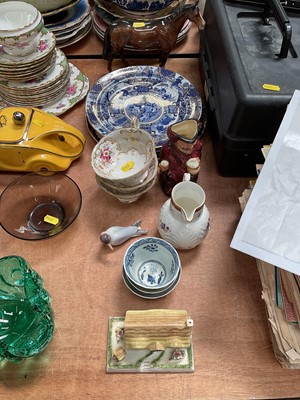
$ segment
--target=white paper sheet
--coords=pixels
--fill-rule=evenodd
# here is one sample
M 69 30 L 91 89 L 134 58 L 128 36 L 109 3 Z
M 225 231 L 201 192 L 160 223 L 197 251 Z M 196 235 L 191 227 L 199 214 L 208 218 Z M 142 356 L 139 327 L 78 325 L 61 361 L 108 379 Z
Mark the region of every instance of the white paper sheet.
M 264 165 L 257 180 L 230 245 L 233 248 L 294 273 L 300 275 L 300 91 L 296 90 L 293 95 Z

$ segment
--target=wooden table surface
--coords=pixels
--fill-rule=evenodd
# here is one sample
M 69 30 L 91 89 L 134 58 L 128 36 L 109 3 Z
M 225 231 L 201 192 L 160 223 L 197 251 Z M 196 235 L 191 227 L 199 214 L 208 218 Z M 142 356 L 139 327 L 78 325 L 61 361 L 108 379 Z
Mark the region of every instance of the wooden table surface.
M 125 205 L 103 192 L 97 185 L 90 164 L 90 157 L 95 141 L 86 129 L 84 101 L 63 115 L 63 119 L 80 129 L 86 137 L 86 146 L 83 156 L 73 163 L 66 173 L 78 183 L 83 195 L 82 209 L 76 221 L 60 235 L 41 241 L 25 241 L 12 237 L 0 228 L 0 257 L 16 254 L 24 257 L 43 278 L 46 290 L 50 293 L 55 314 L 55 333 L 52 341 L 42 354 L 16 365 L 5 362 L 0 363 L 0 400 L 90 400 L 151 399 L 167 400 L 226 399 L 267 399 L 300 396 L 300 371 L 283 369 L 276 360 L 272 349 L 256 263 L 253 258 L 230 249 L 229 245 L 241 214 L 238 200 L 249 179 L 221 177 L 216 169 L 211 140 L 208 133 L 203 137 L 203 155 L 199 184 L 204 188 L 207 198 L 206 204 L 210 212 L 212 227 L 205 241 L 195 249 L 179 252 L 183 269 L 181 281 L 173 292 L 161 299 L 149 300 L 135 296 L 125 286 L 121 278 L 122 261 L 126 249 L 133 239 L 112 251 L 99 242 L 99 233 L 112 225 L 128 225 L 142 218 L 142 227 L 149 230 L 149 235 L 158 236 L 157 219 L 160 208 L 167 199 L 157 184 L 135 203 Z M 175 374 L 106 374 L 106 364 L 108 323 L 109 316 L 124 316 L 127 310 L 154 308 L 186 309 L 194 320 L 193 337 L 195 372 Z M 101 59 L 102 47 L 101 42 L 92 32 L 86 39 L 64 50 L 72 62 L 89 77 L 91 86 L 107 72 L 107 62 Z M 174 51 L 166 66 L 187 78 L 202 92 L 198 60 L 199 38 L 197 30 L 192 29 L 187 40 Z M 1 173 L 0 180 L 0 192 L 19 174 Z M 157 65 L 157 60 L 144 60 L 129 60 L 133 63 Z M 123 65 L 116 60 L 114 69 Z

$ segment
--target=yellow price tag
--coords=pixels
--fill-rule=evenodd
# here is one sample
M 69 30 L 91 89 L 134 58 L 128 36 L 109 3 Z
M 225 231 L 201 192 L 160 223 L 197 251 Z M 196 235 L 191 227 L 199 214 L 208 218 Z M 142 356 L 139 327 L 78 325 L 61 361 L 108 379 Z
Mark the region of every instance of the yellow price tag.
M 53 225 L 57 225 L 59 223 L 59 219 L 53 216 L 47 215 L 44 218 L 44 222 L 45 222 L 49 223 Z
M 143 22 L 134 22 L 133 24 L 133 28 L 136 28 L 145 27 L 145 23 Z
M 121 168 L 122 171 L 125 172 L 129 171 L 130 170 L 134 167 L 134 163 L 133 161 L 129 161 L 125 163 Z
M 280 86 L 276 85 L 268 84 L 263 84 L 263 88 L 267 90 L 276 91 L 280 91 Z
M 40 119 L 36 118 L 34 118 L 32 122 L 38 126 L 41 127 L 44 125 L 44 121 Z

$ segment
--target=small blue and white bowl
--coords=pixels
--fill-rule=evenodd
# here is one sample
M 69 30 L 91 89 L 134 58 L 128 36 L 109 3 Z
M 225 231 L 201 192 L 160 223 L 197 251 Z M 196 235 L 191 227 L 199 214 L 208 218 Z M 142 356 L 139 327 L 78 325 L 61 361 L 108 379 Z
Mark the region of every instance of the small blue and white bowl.
M 139 288 L 146 289 L 149 293 L 149 289 L 157 290 L 169 287 L 177 278 L 181 269 L 181 264 L 179 256 L 175 248 L 166 241 L 160 238 L 152 237 L 145 237 L 147 238 L 142 238 L 132 243 L 127 250 L 124 256 L 123 270 L 127 278 L 135 285 Z

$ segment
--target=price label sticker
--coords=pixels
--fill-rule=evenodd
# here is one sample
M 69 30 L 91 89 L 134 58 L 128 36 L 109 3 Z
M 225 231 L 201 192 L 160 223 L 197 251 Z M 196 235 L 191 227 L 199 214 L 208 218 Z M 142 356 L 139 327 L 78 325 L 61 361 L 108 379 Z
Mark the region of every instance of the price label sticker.
M 40 119 L 36 118 L 34 118 L 32 122 L 36 125 L 40 127 L 42 127 L 44 125 L 44 121 Z
M 133 28 L 138 28 L 145 27 L 145 23 L 143 22 L 134 22 L 133 24 Z
M 59 223 L 59 219 L 56 217 L 50 215 L 46 215 L 44 218 L 44 222 L 45 222 L 49 223 L 53 225 L 57 225 Z
M 271 84 L 263 84 L 263 88 L 267 90 L 276 91 L 280 91 L 280 86 Z
M 134 163 L 133 161 L 129 161 L 125 163 L 121 168 L 121 169 L 123 172 L 127 172 L 133 168 L 134 167 Z

